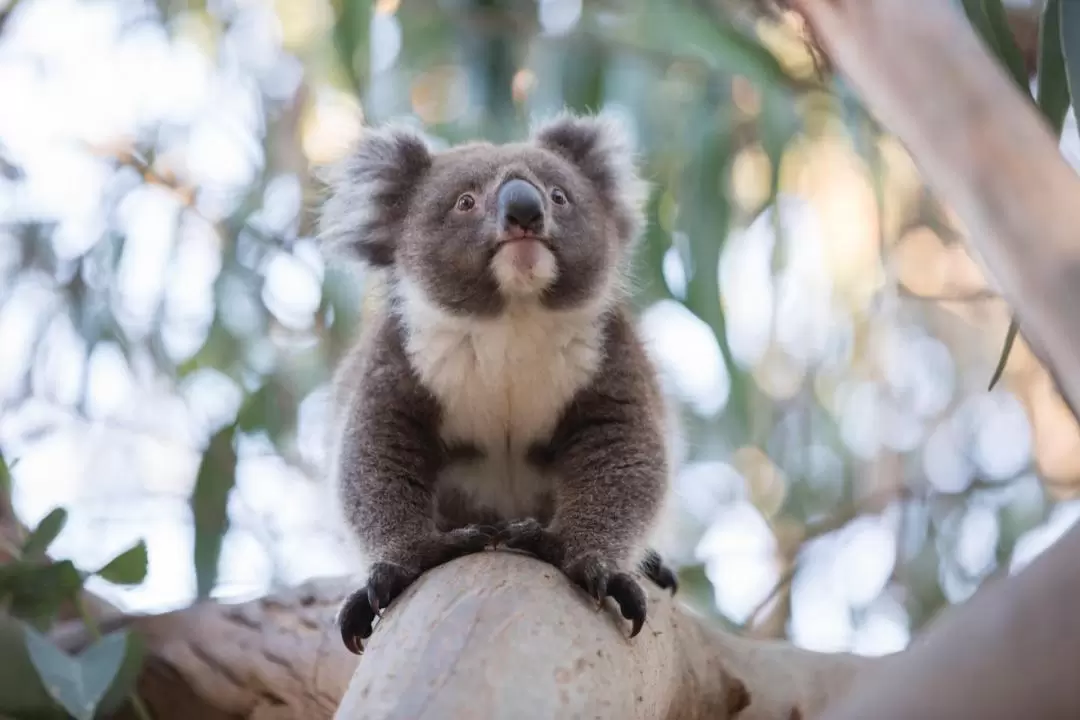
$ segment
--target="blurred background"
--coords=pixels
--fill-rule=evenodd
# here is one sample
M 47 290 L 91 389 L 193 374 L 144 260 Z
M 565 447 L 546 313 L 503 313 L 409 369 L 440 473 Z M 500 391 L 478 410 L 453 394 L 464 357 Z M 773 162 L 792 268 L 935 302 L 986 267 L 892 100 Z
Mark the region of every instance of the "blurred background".
M 822 79 L 791 17 L 778 24 L 740 15 L 720 0 L 376 0 L 0 0 L 0 450 L 11 469 L 13 506 L 30 528 L 58 506 L 70 516 L 50 553 L 91 570 L 140 539 L 147 544 L 150 570 L 142 583 L 125 588 L 92 577 L 88 586 L 127 610 L 152 612 L 181 607 L 205 596 L 237 601 L 356 567 L 327 513 L 323 445 L 328 375 L 356 331 L 365 292 L 364 273 L 325 264 L 312 237 L 314 211 L 325 192 L 314 173 L 341 156 L 367 125 L 405 117 L 443 143 L 523 138 L 531 119 L 564 108 L 621 112 L 633 126 L 654 191 L 638 262 L 635 300 L 645 334 L 680 413 L 679 473 L 661 547 L 680 568 L 683 600 L 717 622 L 816 649 L 878 654 L 899 650 L 940 607 L 966 599 L 991 575 L 1016 571 L 1056 539 L 1080 514 L 1080 433 L 1045 372 L 1019 337 L 991 391 L 1011 315 L 963 244 L 963 228 L 927 192 L 902 147 L 878 130 L 840 82 Z M 1072 162 L 1080 158 L 1075 117 L 1069 112 L 1061 146 Z

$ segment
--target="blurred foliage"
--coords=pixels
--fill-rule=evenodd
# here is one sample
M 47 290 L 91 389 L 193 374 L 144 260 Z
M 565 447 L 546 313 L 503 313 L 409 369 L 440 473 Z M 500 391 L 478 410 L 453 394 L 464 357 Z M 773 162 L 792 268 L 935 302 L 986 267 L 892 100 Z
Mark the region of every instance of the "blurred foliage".
M 1046 119 L 1059 137 L 1065 116 L 1071 102 L 1070 89 L 1065 72 L 1062 39 L 1061 35 L 1070 25 L 1080 23 L 1080 17 L 1063 21 L 1065 10 L 1062 4 L 1054 0 L 1049 0 L 1042 14 L 1040 25 L 1038 62 L 1038 82 L 1035 100 Z M 969 19 L 987 45 L 1008 70 L 1022 92 L 1029 95 L 1031 88 L 1022 55 L 1007 24 L 1005 10 L 1000 0 L 964 0 L 964 7 Z M 1015 318 L 1010 321 L 1000 358 L 989 384 L 991 390 L 1001 377 L 1019 331 L 1018 323 Z M 1071 55 L 1080 54 L 1080 43 L 1073 43 Z
M 70 560 L 51 561 L 46 552 L 63 528 L 68 515 L 63 508 L 54 509 L 15 546 L 6 536 L 25 534 L 18 530 L 0 535 L 0 657 L 4 658 L 0 675 L 0 714 L 29 719 L 68 716 L 85 719 L 116 711 L 130 696 L 144 719 L 145 711 L 132 693 L 142 660 L 143 648 L 141 639 L 125 630 L 100 637 L 94 620 L 85 613 L 80 594 L 87 578 L 95 575 L 111 583 L 137 585 L 147 576 L 147 549 L 141 541 L 94 572 L 80 572 Z M 65 609 L 74 606 L 96 641 L 74 658 L 43 634 L 57 623 Z M 0 476 L 7 476 L 7 464 L 0 454 Z M 9 497 L 0 494 L 0 508 L 6 507 Z
M 917 202 L 898 198 L 895 150 L 839 79 L 821 76 L 790 15 L 781 24 L 737 21 L 708 1 L 437 0 L 432 2 L 283 0 L 275 3 L 160 3 L 142 8 L 149 21 L 196 44 L 224 75 L 236 74 L 242 30 L 256 11 L 276 13 L 276 54 L 296 64 L 243 73 L 254 90 L 252 135 L 236 139 L 256 159 L 251 181 L 222 189 L 195 182 L 177 159 L 176 141 L 191 129 L 163 122 L 85 149 L 110 163 L 101 236 L 73 257 L 59 252 L 55 217 L 21 217 L 0 229 L 16 260 L 0 268 L 0 311 L 26 281 L 45 282 L 59 299 L 36 329 L 30 359 L 2 408 L 12 414 L 44 395 L 35 374 L 47 359 L 46 333 L 55 317 L 67 318 L 84 344 L 78 393 L 61 404 L 67 416 L 109 426 L 116 418 L 89 417 L 88 357 L 103 347 L 120 354 L 146 394 L 141 417 L 152 428 L 162 390 L 182 397 L 198 382 L 222 380 L 209 391 L 227 410 L 190 407 L 196 458 L 187 500 L 196 598 L 213 594 L 233 516 L 240 470 L 251 444 L 312 478 L 320 471 L 302 434 L 302 405 L 325 385 L 362 319 L 363 285 L 342 268 L 322 266 L 313 249 L 313 211 L 324 191 L 312 172 L 335 157 L 365 124 L 407 114 L 447 144 L 479 136 L 499 141 L 524 136 L 532 116 L 567 107 L 584 112 L 613 104 L 635 119 L 644 172 L 654 184 L 639 261 L 635 305 L 644 312 L 666 302 L 686 309 L 708 326 L 730 385 L 720 411 L 702 411 L 684 396 L 678 406 L 687 463 L 724 463 L 742 476 L 746 492 L 723 490 L 755 507 L 775 542 L 766 558 L 779 564 L 775 586 L 748 618 L 724 617 L 712 568 L 700 553 L 681 556 L 683 597 L 719 623 L 787 635 L 806 548 L 829 540 L 864 516 L 894 516 L 900 530 L 883 593 L 897 599 L 914 631 L 948 601 L 970 594 L 981 579 L 1008 566 L 1018 539 L 1051 515 L 1050 494 L 1021 502 L 1032 462 L 994 479 L 975 469 L 973 483 L 945 491 L 928 480 L 922 453 L 973 394 L 965 386 L 919 425 L 922 440 L 870 454 L 851 450 L 850 436 L 862 424 L 887 420 L 846 418 L 834 398 L 844 381 L 885 383 L 907 371 L 902 359 L 881 370 L 870 347 L 880 328 L 923 326 L 925 336 L 955 334 L 954 354 L 974 344 L 954 316 L 904 289 L 888 256 L 903 237 L 932 231 L 946 248 L 960 235 L 946 211 L 923 194 Z M 861 307 L 846 344 L 822 354 L 850 356 L 847 364 L 813 360 L 784 392 L 775 387 L 788 361 L 774 336 L 785 311 L 779 289 L 772 293 L 769 348 L 756 364 L 743 361 L 732 340 L 732 299 L 722 281 L 725 254 L 763 221 L 772 235 L 768 266 L 776 289 L 800 250 L 784 221 L 782 198 L 801 182 L 799 166 L 814 144 L 839 136 L 857 159 L 877 209 L 878 270 L 887 278 L 871 295 L 851 291 L 844 301 Z M 44 635 L 92 574 L 111 583 L 139 584 L 154 556 L 142 542 L 92 573 L 45 554 L 64 528 L 66 512 L 59 508 L 35 525 L 21 545 L 0 552 L 0 596 L 11 617 L 0 626 L 0 655 L 17 659 L 17 669 L 0 674 L 0 712 L 57 711 L 81 717 L 126 698 L 141 651 L 132 636 L 107 635 L 75 658 L 60 652 Z M 148 188 L 167 194 L 180 208 L 173 221 L 177 237 L 211 238 L 216 268 L 208 321 L 181 318 L 162 296 L 134 309 L 116 289 L 137 249 L 119 221 L 126 199 Z M 1073 3 L 1050 1 L 1043 17 L 1036 103 L 1060 132 L 1080 64 L 1080 18 Z M 998 0 L 963 2 L 975 27 L 1026 93 L 1028 80 Z M 974 574 L 958 566 L 959 527 L 976 511 L 989 515 L 996 531 L 993 558 Z M 300 294 L 298 275 L 317 278 L 318 300 L 298 318 L 272 280 L 278 273 L 294 279 L 287 291 Z M 20 162 L 0 137 L 4 189 L 25 182 Z M 912 406 L 921 391 L 906 386 L 878 391 L 895 409 Z M 976 431 L 963 426 L 961 457 L 972 466 Z M 684 517 L 683 529 L 707 542 L 710 524 Z M 1017 332 L 1013 324 L 991 385 L 1002 375 Z M 23 0 L 10 14 L 6 31 L 35 0 Z M 12 495 L 6 466 L 0 466 L 2 498 Z M 175 280 L 178 240 L 165 273 Z M 981 371 L 980 358 L 948 360 Z M 50 682 L 31 682 L 34 667 Z

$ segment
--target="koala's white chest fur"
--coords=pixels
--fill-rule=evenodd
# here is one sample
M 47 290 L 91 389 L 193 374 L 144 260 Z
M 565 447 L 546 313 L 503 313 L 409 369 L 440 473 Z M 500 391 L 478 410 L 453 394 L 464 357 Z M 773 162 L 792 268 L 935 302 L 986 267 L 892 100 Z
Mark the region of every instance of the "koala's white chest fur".
M 475 444 L 484 456 L 476 462 L 448 467 L 438 481 L 462 491 L 478 506 L 493 509 L 505 517 L 518 517 L 532 513 L 541 494 L 553 490 L 553 480 L 526 461 L 526 455 L 532 444 L 549 438 L 568 403 L 595 373 L 601 359 L 602 335 L 595 312 L 552 313 L 536 305 L 512 307 L 495 319 L 480 319 L 453 317 L 428 302 L 415 287 L 405 287 L 402 297 L 407 351 L 422 381 L 438 400 L 444 411 L 440 433 L 446 442 Z

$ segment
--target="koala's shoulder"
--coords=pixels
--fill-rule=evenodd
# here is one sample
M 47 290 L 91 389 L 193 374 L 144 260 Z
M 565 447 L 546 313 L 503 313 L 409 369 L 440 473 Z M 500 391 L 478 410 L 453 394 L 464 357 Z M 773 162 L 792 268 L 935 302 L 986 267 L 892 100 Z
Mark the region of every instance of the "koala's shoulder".
M 388 402 L 392 399 L 429 404 L 432 400 L 422 386 L 405 350 L 405 332 L 401 318 L 392 311 L 388 300 L 380 298 L 372 302 L 361 324 L 360 333 L 338 366 L 332 382 L 336 397 L 343 400 L 360 394 L 366 397 L 381 398 L 380 402 Z

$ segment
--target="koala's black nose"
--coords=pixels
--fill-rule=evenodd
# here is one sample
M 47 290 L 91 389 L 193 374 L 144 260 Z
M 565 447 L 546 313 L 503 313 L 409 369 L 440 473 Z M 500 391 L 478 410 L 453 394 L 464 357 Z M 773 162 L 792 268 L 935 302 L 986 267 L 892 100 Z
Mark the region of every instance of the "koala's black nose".
M 500 226 L 505 229 L 516 227 L 528 232 L 542 233 L 544 223 L 544 208 L 543 197 L 534 185 L 526 181 L 514 178 L 504 183 L 498 191 L 497 204 Z

